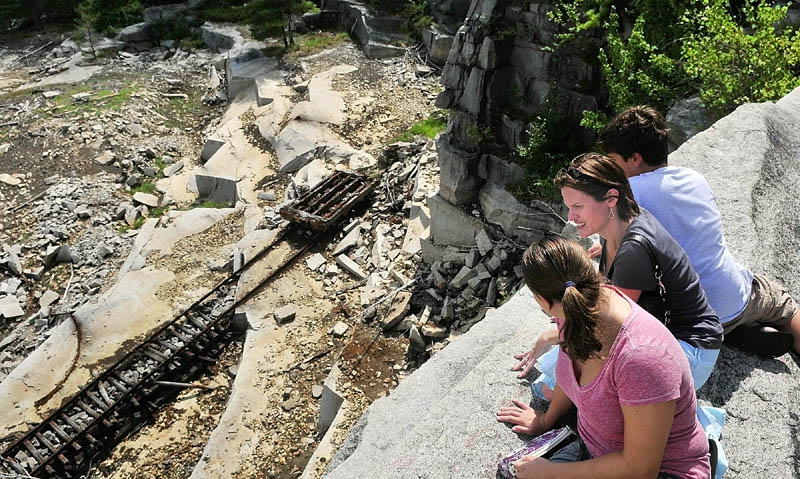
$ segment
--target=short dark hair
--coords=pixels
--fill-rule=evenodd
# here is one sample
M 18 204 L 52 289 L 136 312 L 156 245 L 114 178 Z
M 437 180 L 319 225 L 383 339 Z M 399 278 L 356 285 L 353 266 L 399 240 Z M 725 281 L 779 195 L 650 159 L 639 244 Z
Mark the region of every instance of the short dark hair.
M 660 166 L 666 164 L 669 151 L 667 135 L 669 130 L 663 116 L 656 110 L 647 106 L 634 106 L 625 109 L 610 121 L 601 131 L 599 135 L 598 146 L 606 154 L 614 153 L 619 154 L 626 159 L 630 158 L 634 153 L 639 153 L 645 163 L 651 166 Z
M 563 350 L 569 357 L 582 361 L 594 356 L 602 349 L 602 344 L 597 337 L 596 330 L 600 314 L 601 289 L 603 281 L 586 252 L 576 241 L 549 234 L 529 247 L 523 255 L 522 264 L 523 274 L 527 285 L 531 291 L 541 296 L 549 302 L 557 301 L 561 303 L 565 317 L 561 333 L 562 339 L 560 343 Z
M 628 180 L 623 169 L 609 157 L 598 153 L 586 153 L 572 160 L 569 167 L 560 171 L 554 180 L 555 186 L 560 189 L 565 187 L 569 187 L 587 194 L 597 201 L 603 201 L 607 196 L 608 191 L 613 188 L 619 192 L 618 200 L 616 205 L 617 213 L 622 221 L 629 221 L 640 214 L 640 209 L 636 202 Z

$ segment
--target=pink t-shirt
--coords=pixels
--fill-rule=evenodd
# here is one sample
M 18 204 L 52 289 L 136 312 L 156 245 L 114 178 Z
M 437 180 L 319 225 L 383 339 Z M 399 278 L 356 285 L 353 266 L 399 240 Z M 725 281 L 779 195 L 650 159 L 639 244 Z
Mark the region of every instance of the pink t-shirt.
M 620 330 L 601 370 L 592 382 L 583 387 L 578 386 L 572 360 L 560 349 L 556 368 L 557 382 L 565 393 L 577 407 L 579 433 L 591 455 L 598 457 L 624 448 L 624 419 L 620 405 L 633 406 L 655 404 L 677 399 L 675 415 L 662 460 L 661 471 L 683 478 L 706 479 L 710 476 L 708 442 L 696 415 L 696 398 L 688 362 L 682 348 L 664 325 L 620 292 L 633 309 Z

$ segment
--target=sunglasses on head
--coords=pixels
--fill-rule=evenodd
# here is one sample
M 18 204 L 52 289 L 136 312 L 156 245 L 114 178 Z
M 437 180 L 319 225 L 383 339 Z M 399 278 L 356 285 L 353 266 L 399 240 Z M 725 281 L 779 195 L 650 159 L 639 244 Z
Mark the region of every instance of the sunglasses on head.
M 576 180 L 584 178 L 593 179 L 591 176 L 585 174 L 578 169 L 573 167 L 565 167 L 560 170 L 560 172 Z

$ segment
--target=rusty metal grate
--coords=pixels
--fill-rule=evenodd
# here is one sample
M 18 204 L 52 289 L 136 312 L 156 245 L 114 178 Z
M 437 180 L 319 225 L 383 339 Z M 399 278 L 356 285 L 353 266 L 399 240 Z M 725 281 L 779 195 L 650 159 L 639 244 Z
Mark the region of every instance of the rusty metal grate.
M 336 171 L 313 188 L 293 202 L 280 208 L 280 215 L 287 220 L 318 231 L 326 231 L 334 225 L 356 204 L 365 198 L 377 186 L 377 181 L 358 174 L 342 171 Z

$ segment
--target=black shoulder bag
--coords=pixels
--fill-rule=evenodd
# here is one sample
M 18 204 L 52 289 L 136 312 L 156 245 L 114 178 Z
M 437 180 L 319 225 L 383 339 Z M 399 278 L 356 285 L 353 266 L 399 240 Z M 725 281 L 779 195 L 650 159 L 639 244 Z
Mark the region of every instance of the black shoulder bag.
M 670 323 L 670 309 L 668 308 L 666 298 L 667 292 L 662 282 L 663 272 L 658 261 L 653 245 L 647 237 L 634 233 L 629 235 L 623 242 L 632 241 L 642 246 L 649 255 L 658 287 L 658 292 L 646 291 L 642 291 L 641 295 L 637 302 L 640 306 L 666 325 Z

